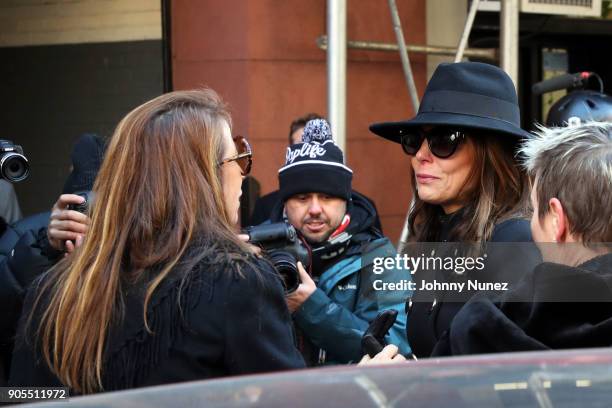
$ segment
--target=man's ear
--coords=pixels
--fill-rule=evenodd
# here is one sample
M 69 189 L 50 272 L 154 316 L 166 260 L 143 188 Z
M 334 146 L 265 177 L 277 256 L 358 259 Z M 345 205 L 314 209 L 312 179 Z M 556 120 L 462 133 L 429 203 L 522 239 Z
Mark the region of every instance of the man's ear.
M 554 238 L 555 242 L 563 242 L 567 241 L 569 231 L 568 230 L 568 220 L 563 207 L 560 201 L 556 198 L 551 198 L 549 201 L 549 212 L 552 217 L 552 223 Z

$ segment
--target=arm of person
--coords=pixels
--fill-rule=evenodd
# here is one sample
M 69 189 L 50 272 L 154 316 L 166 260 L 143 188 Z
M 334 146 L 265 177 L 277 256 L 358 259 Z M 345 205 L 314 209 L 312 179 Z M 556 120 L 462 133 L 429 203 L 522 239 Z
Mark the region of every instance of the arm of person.
M 411 279 L 410 271 L 399 269 L 395 266 L 386 270 L 381 274 L 375 274 L 370 266 L 361 272 L 360 298 L 367 300 L 357 304 L 356 313 L 363 317 L 369 322 L 373 321 L 381 311 L 390 309 L 398 312 L 396 320 L 385 337 L 386 342 L 397 346 L 400 354 L 409 355 L 412 351 L 406 336 L 407 317 L 405 306 L 407 299 L 412 295 L 412 291 L 407 287 Z M 388 256 L 396 256 L 395 248 L 388 242 Z M 390 286 L 382 286 L 383 283 Z
M 45 274 L 32 283 L 21 300 L 23 303 L 23 309 L 17 327 L 17 334 L 14 341 L 14 348 L 11 349 L 8 355 L 11 359 L 9 380 L 7 385 L 14 387 L 34 386 L 39 387 L 59 387 L 63 386 L 57 378 L 51 371 L 42 357 L 40 353 L 40 349 L 36 346 L 37 342 L 37 330 L 44 312 L 41 308 L 41 303 L 35 308 L 36 300 L 40 294 L 46 278 L 49 275 Z
M 31 230 L 26 231 L 19 239 L 8 257 L 4 258 L 0 264 L 0 296 L 5 307 L 5 312 L 0 320 L 0 331 L 4 340 L 13 336 L 21 310 L 24 295 L 26 290 L 32 281 L 52 266 L 54 262 L 39 247 L 39 237 L 46 231 L 43 227 L 38 233 Z
M 231 375 L 302 368 L 306 365 L 295 345 L 293 329 L 289 312 L 285 303 L 281 281 L 270 265 L 261 260 L 253 261 L 257 269 L 246 265 L 242 270 L 243 277 L 237 277 L 231 281 L 227 294 L 227 307 L 225 319 L 225 364 Z
M 15 277 L 9 265 L 9 257 L 3 258 L 0 264 L 0 299 L 2 299 L 2 308 L 3 312 L 0 321 L 0 346 L 3 347 L 10 343 L 15 331 L 16 323 L 19 317 L 21 309 L 21 305 L 25 290 Z

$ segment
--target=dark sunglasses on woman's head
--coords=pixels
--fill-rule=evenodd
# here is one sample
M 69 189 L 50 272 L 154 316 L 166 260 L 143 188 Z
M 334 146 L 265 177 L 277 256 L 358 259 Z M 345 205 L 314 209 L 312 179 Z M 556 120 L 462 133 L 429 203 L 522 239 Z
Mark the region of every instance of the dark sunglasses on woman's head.
M 465 140 L 466 136 L 464 132 L 460 130 L 446 127 L 436 127 L 425 131 L 420 129 L 412 133 L 402 135 L 401 140 L 402 147 L 405 153 L 409 155 L 416 155 L 424 140 L 427 139 L 429 149 L 433 155 L 439 158 L 447 158 L 454 154 L 461 142 Z
M 220 166 L 226 163 L 234 161 L 238 164 L 241 170 L 242 176 L 246 176 L 250 173 L 252 165 L 252 150 L 250 145 L 245 137 L 241 136 L 234 136 L 233 140 L 237 150 L 237 154 L 229 158 L 222 160 L 218 165 Z

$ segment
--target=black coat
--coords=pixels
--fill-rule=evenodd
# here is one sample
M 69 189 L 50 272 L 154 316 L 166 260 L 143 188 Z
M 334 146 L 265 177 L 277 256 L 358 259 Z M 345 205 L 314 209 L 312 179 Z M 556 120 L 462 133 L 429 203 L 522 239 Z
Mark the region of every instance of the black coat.
M 193 270 L 180 293 L 181 307 L 178 306 L 180 279 L 168 277 L 154 295 L 148 309 L 149 324 L 154 334 L 149 334 L 144 327 L 143 312 L 144 284 L 128 289 L 125 317 L 120 324 L 113 325 L 107 337 L 103 375 L 104 390 L 114 390 L 242 374 L 301 368 L 305 363 L 295 347 L 290 315 L 285 302 L 283 288 L 277 274 L 269 264 L 259 259 L 252 259 L 252 264 L 234 262 L 225 266 L 202 262 Z M 32 335 L 23 330 L 24 319 L 31 311 L 34 291 L 30 291 L 27 297 L 13 357 L 9 384 L 16 386 L 58 386 L 59 381 L 40 358 L 40 352 L 32 347 Z M 37 310 L 34 315 L 37 322 L 41 312 Z M 31 343 L 23 343 L 23 339 L 29 339 Z M 238 275 L 239 267 L 243 276 Z
M 437 342 L 445 336 L 455 316 L 466 301 L 452 301 L 444 300 L 445 293 L 441 295 L 416 291 L 414 296 L 406 302 L 406 310 L 408 315 L 407 336 L 414 355 L 421 358 L 430 356 Z M 511 263 L 495 262 L 495 259 L 490 258 L 483 273 L 486 274 L 493 269 L 498 276 L 522 274 L 526 273 L 542 260 L 536 247 L 528 244 L 530 249 L 521 259 Z M 495 228 L 492 235 L 491 242 L 532 242 L 529 221 L 525 219 L 511 219 L 498 224 Z M 413 279 L 420 287 L 418 273 Z
M 47 211 L 32 215 L 24 218 L 14 223 L 7 226 L 5 231 L 0 238 L 0 257 L 4 257 L 9 256 L 11 251 L 19 240 L 22 235 L 29 231 L 37 231 L 41 228 L 45 227 L 48 225 L 51 213 Z
M 33 280 L 51 266 L 59 254 L 51 249 L 46 238 L 46 227 L 48 223 L 50 213 L 47 212 L 28 217 L 8 226 L 5 232 L 0 238 L 0 296 L 3 312 L 0 318 L 0 344 L 5 344 L 7 340 L 13 337 L 19 316 L 24 295 L 27 288 Z
M 33 280 L 50 267 L 60 257 L 62 253 L 51 248 L 47 240 L 46 229 L 49 219 L 49 211 L 25 218 L 7 227 L 5 232 L 0 239 L 0 301 L 2 313 L 0 315 L 0 385 L 7 376 L 10 364 L 12 345 L 26 290 Z
M 593 259 L 577 267 L 573 267 L 552 263 L 542 263 L 523 278 L 515 288 L 495 298 L 476 296 L 462 308 L 455 318 L 447 335 L 437 344 L 434 355 L 452 355 L 539 350 L 598 347 L 608 347 L 612 345 L 612 254 Z

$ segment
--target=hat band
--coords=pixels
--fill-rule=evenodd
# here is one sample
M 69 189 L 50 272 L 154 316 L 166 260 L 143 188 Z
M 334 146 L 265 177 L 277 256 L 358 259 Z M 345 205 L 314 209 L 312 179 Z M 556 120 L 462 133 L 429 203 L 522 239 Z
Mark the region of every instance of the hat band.
M 278 173 L 280 173 L 288 169 L 296 166 L 307 165 L 318 165 L 331 166 L 341 168 L 347 171 L 352 174 L 352 170 L 346 166 L 340 163 L 331 162 L 322 160 L 303 160 L 290 164 L 286 165 L 279 169 Z
M 339 167 L 322 166 L 317 165 L 313 166 L 299 166 L 291 168 L 279 173 L 279 192 L 281 200 L 285 201 L 293 195 L 304 193 L 322 193 L 349 201 L 351 193 L 352 173 L 351 173 Z
M 487 118 L 492 118 L 504 121 L 520 127 L 520 111 L 516 104 L 500 99 L 478 94 L 456 91 L 439 90 L 426 92 L 421 103 L 418 113 L 442 113 L 477 116 Z

